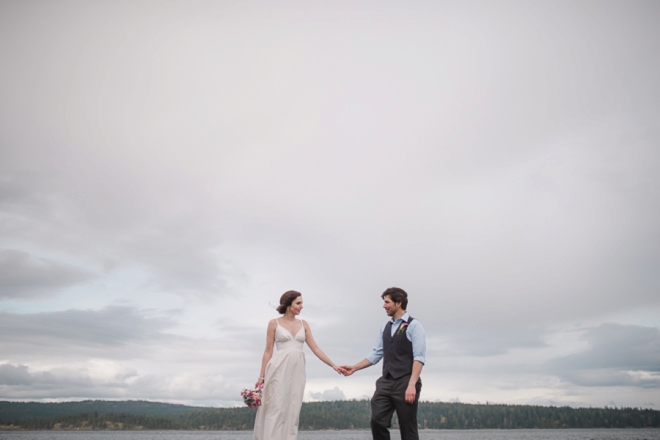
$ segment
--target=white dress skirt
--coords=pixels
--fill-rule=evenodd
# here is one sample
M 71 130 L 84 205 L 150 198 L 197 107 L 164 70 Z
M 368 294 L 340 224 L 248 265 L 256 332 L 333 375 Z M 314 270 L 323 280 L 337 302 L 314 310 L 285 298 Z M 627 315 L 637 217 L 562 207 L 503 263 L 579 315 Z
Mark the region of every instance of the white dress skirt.
M 294 336 L 278 322 L 275 332 L 275 343 L 277 350 L 266 366 L 261 405 L 257 411 L 254 427 L 254 440 L 296 440 L 300 413 L 306 380 L 305 369 L 305 358 L 303 350 L 305 339 L 305 331 L 302 321 L 300 329 Z

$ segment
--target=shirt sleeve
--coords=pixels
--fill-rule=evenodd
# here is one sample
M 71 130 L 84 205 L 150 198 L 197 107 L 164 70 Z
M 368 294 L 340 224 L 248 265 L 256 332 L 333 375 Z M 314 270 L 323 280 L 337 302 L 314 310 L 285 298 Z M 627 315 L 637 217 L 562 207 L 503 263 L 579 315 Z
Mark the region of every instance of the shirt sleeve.
M 426 341 L 425 336 L 425 331 L 422 325 L 419 321 L 415 319 L 411 323 L 406 333 L 408 338 L 412 343 L 413 353 L 413 360 L 419 361 L 423 364 L 425 364 Z M 382 335 L 381 337 L 381 348 L 382 346 Z
M 383 332 L 386 324 L 383 324 L 381 327 L 378 338 L 371 353 L 365 358 L 373 365 L 377 364 L 383 357 L 384 353 L 383 348 Z

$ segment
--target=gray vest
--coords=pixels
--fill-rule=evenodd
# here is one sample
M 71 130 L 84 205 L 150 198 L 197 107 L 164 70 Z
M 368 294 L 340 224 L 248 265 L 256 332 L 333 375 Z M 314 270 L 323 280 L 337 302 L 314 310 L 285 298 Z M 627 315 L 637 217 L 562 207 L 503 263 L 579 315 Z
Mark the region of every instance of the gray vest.
M 383 363 L 383 378 L 389 374 L 394 380 L 412 373 L 413 357 L 413 351 L 412 342 L 407 339 L 407 326 L 403 327 L 404 320 L 392 337 L 391 333 L 392 323 L 390 320 L 386 325 L 383 331 L 383 348 L 384 352 Z M 407 323 L 410 324 L 415 318 L 409 317 Z

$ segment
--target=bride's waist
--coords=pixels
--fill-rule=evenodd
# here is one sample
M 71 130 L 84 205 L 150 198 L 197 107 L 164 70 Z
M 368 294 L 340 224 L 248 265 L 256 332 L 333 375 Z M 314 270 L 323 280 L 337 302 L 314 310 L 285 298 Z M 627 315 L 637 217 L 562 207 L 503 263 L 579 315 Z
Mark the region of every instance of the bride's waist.
M 303 351 L 302 347 L 292 346 L 284 346 L 282 347 L 278 346 L 277 348 L 277 352 L 291 351 L 295 351 L 303 353 Z

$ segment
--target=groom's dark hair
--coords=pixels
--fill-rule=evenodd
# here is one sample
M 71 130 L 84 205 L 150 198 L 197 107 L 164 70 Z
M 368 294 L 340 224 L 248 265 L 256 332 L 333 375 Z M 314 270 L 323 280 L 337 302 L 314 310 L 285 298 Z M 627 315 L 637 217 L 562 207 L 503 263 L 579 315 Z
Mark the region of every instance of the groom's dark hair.
M 381 296 L 382 299 L 385 299 L 386 296 L 389 296 L 391 300 L 395 303 L 401 303 L 401 308 L 406 311 L 408 301 L 407 294 L 403 289 L 396 287 L 391 287 L 386 289 Z

